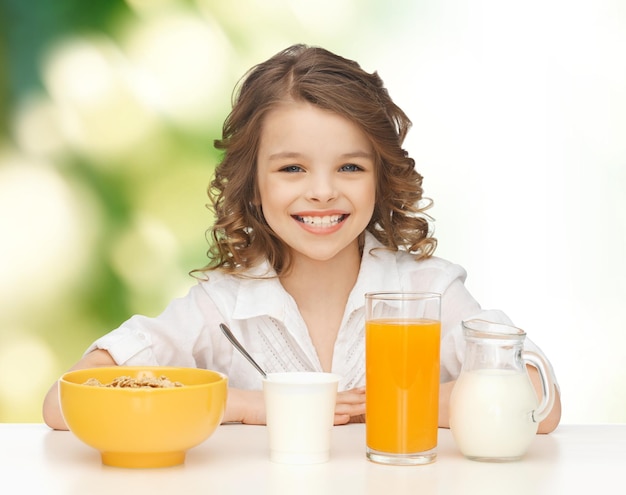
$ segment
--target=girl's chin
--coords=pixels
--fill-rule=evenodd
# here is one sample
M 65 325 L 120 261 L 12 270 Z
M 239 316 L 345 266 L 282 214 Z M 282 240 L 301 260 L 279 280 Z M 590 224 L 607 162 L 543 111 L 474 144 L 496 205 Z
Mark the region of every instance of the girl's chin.
M 301 246 L 300 247 L 290 246 L 291 255 L 296 259 L 301 259 L 321 263 L 340 259 L 344 261 L 353 256 L 360 259 L 358 239 L 347 245 L 324 248 L 320 243 L 316 246 L 317 243 L 307 244 L 306 248 Z

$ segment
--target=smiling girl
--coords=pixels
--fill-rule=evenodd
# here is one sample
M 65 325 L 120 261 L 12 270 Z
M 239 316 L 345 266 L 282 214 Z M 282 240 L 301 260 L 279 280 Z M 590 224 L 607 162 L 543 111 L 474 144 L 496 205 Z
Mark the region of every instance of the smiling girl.
M 341 376 L 334 423 L 362 421 L 365 410 L 364 293 L 378 291 L 412 291 L 441 293 L 442 299 L 440 426 L 448 426 L 449 393 L 460 370 L 464 345 L 460 322 L 471 317 L 511 323 L 501 311 L 483 310 L 463 285 L 467 274 L 462 267 L 433 256 L 436 243 L 429 230 L 429 219 L 424 212 L 431 204 L 422 196 L 422 178 L 402 144 L 411 123 L 402 110 L 394 104 L 377 73 L 365 73 L 358 64 L 320 48 L 294 45 L 251 69 L 243 80 L 216 147 L 225 153 L 208 192 L 215 215 L 207 266 L 194 272 L 199 281 L 185 297 L 172 301 L 158 318 L 136 315 L 92 344 L 73 369 L 107 365 L 161 365 L 209 368 L 225 373 L 229 379 L 229 396 L 224 421 L 263 424 L 265 416 L 260 376 L 219 331 L 219 323 L 226 323 L 265 371 L 331 371 Z M 59 407 L 56 382 L 44 399 L 44 419 L 51 428 L 66 429 Z M 561 416 L 558 397 L 551 414 L 540 426 L 542 433 L 554 430 Z M 525 346 L 540 352 L 528 339 Z M 539 388 L 535 372 L 530 374 Z

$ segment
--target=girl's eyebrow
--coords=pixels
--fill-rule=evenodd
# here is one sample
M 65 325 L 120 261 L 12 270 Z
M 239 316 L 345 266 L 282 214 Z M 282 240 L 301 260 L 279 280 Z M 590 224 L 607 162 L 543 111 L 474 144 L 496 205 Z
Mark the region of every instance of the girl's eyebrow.
M 345 159 L 356 158 L 360 158 L 373 159 L 374 157 L 373 153 L 366 151 L 357 150 L 357 151 L 352 152 L 341 155 L 341 158 Z
M 339 156 L 339 158 L 343 159 L 360 158 L 373 159 L 374 157 L 373 153 L 366 151 L 356 150 L 356 151 L 345 153 Z M 284 151 L 271 154 L 268 158 L 270 160 L 287 159 L 300 158 L 303 154 L 296 152 Z
M 268 158 L 270 160 L 284 159 L 287 158 L 289 159 L 294 158 L 298 158 L 302 156 L 300 153 L 294 152 L 285 151 L 283 152 L 279 152 L 271 154 Z

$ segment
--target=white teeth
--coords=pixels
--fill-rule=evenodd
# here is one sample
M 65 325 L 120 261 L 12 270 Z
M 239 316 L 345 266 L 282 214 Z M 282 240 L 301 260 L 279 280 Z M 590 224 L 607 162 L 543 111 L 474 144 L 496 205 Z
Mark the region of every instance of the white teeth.
M 319 216 L 298 216 L 299 220 L 306 224 L 307 224 L 319 227 L 329 227 L 338 223 L 343 217 L 343 215 L 330 215 L 321 217 Z

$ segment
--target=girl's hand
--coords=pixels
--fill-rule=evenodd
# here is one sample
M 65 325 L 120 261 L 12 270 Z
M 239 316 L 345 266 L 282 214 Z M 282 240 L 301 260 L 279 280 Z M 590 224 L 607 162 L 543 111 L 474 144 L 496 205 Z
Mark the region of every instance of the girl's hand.
M 346 424 L 350 422 L 365 422 L 365 387 L 360 387 L 338 393 L 336 404 L 334 424 L 339 425 Z
M 225 415 L 223 421 L 224 423 L 231 422 L 236 422 L 248 424 L 266 425 L 266 419 L 263 392 L 237 389 L 229 389 Z M 334 424 L 339 425 L 346 424 L 350 422 L 364 422 L 365 406 L 365 388 L 357 388 L 346 391 L 338 392 L 335 413 Z
M 258 390 L 246 390 L 230 388 L 229 387 L 225 414 L 222 423 L 234 422 L 247 424 L 264 425 L 266 424 L 265 404 L 264 403 L 263 392 Z

